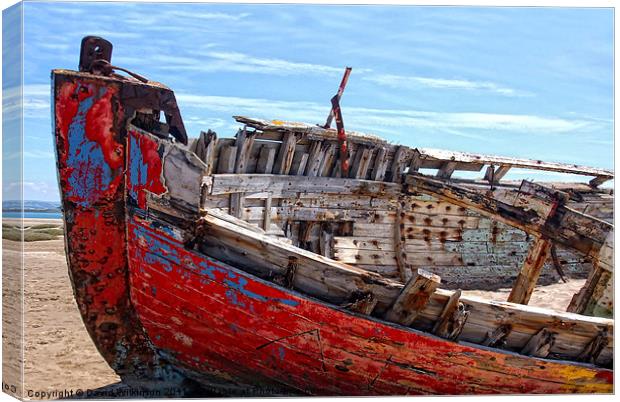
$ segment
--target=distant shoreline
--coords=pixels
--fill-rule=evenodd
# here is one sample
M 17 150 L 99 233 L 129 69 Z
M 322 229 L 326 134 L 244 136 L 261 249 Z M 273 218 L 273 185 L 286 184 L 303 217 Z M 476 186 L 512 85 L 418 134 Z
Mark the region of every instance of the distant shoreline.
M 62 219 L 62 212 L 56 211 L 23 211 L 23 219 Z M 3 210 L 2 215 L 3 219 L 9 218 L 10 219 L 18 219 L 22 217 L 22 211 Z

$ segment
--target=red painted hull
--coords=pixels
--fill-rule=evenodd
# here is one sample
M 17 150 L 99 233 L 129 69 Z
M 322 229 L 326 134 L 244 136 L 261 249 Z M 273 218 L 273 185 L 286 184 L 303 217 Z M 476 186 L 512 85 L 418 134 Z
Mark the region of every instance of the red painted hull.
M 225 377 L 246 385 L 247 389 L 269 394 L 287 389 L 293 392 L 324 395 L 484 394 L 565 393 L 603 391 L 612 372 L 591 370 L 569 365 L 457 344 L 409 329 L 353 314 L 266 282 L 227 265 L 187 250 L 163 231 L 152 228 L 135 219 L 128 226 L 131 288 L 131 298 L 143 326 L 156 348 L 195 378 L 215 387 L 210 378 Z M 601 384 L 583 388 L 595 377 L 601 380 Z
M 323 395 L 492 394 L 612 392 L 613 371 L 593 367 L 534 358 L 471 345 L 450 342 L 419 331 L 356 314 L 291 291 L 189 249 L 173 235 L 173 228 L 152 218 L 142 219 L 147 213 L 145 193 L 162 194 L 167 190 L 162 181 L 162 141 L 137 129 L 126 132 L 122 100 L 113 79 L 106 84 L 93 77 L 76 77 L 69 75 L 55 79 L 56 139 L 59 171 L 67 231 L 67 255 L 78 304 L 88 330 L 105 359 L 124 379 L 140 372 L 140 377 L 170 381 L 185 376 L 211 389 L 228 394 L 257 395 L 307 394 Z M 126 156 L 123 167 L 117 156 Z M 93 154 L 86 159 L 84 150 L 90 150 Z M 109 118 L 111 109 L 117 114 Z

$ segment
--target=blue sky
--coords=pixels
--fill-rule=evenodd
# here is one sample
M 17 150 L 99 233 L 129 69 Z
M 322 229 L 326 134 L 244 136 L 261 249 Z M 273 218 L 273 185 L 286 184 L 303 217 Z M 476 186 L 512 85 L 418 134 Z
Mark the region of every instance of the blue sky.
M 26 3 L 24 8 L 25 44 L 24 49 L 25 105 L 24 199 L 58 200 L 52 143 L 49 98 L 49 73 L 52 68 L 77 68 L 80 39 L 87 34 L 101 35 L 114 43 L 113 64 L 127 68 L 174 88 L 190 137 L 211 127 L 222 137 L 233 136 L 237 126 L 231 115 L 323 123 L 346 65 L 354 68 L 342 102 L 345 125 L 349 129 L 380 135 L 394 142 L 414 146 L 487 153 L 613 168 L 613 11 L 609 9 L 533 8 L 458 8 L 452 7 L 281 5 L 90 3 Z M 578 177 L 514 170 L 507 178 L 529 178 L 537 180 L 570 180 Z

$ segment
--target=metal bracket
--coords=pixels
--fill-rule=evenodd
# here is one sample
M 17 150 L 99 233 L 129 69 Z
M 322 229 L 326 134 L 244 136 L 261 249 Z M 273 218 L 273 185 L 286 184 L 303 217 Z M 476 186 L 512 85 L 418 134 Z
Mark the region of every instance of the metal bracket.
M 87 36 L 82 39 L 81 44 L 79 67 L 79 72 L 93 72 L 93 66 L 95 61 L 103 60 L 109 64 L 111 62 L 112 50 L 113 48 L 112 43 L 98 36 Z M 102 71 L 101 70 L 102 75 L 110 75 Z

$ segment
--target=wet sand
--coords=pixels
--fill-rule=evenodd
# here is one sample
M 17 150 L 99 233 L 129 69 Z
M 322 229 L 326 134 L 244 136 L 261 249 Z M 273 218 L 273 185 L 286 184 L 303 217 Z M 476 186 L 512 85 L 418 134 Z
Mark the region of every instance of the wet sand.
M 58 399 L 62 391 L 94 389 L 119 382 L 119 378 L 101 357 L 87 333 L 74 300 L 64 252 L 64 239 L 24 243 L 25 281 L 24 320 L 25 325 L 24 338 L 25 353 L 24 378 L 24 397 L 28 399 Z M 19 274 L 20 243 L 3 239 L 5 279 L 2 286 L 6 296 L 3 304 L 6 312 L 3 323 L 5 330 L 3 337 L 14 346 L 18 346 L 20 329 L 19 323 L 20 299 L 16 280 Z M 536 288 L 529 305 L 551 308 L 564 311 L 574 293 L 582 287 L 585 280 L 576 278 L 570 282 Z M 5 348 L 5 361 L 3 365 L 3 381 L 7 384 L 19 384 L 19 355 L 14 348 Z M 464 294 L 505 301 L 511 289 L 501 289 L 497 291 L 465 291 Z M 26 224 L 49 223 L 53 220 L 28 220 Z

